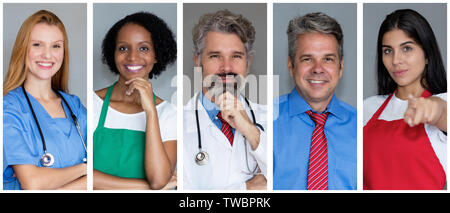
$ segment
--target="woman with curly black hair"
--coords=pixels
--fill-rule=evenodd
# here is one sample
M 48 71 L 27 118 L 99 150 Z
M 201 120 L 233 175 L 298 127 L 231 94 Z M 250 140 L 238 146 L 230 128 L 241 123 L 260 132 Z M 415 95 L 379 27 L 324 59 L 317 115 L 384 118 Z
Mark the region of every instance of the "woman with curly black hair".
M 145 12 L 140 12 L 127 16 L 118 22 L 107 32 L 102 45 L 102 59 L 112 72 L 119 75 L 119 80 L 109 87 L 97 91 L 94 100 L 94 121 L 98 124 L 94 134 L 94 174 L 94 189 L 153 189 L 174 188 L 176 184 L 175 168 L 176 164 L 176 107 L 154 95 L 152 84 L 147 80 L 158 76 L 170 64 L 174 63 L 176 59 L 176 43 L 173 34 L 165 22 L 155 15 Z

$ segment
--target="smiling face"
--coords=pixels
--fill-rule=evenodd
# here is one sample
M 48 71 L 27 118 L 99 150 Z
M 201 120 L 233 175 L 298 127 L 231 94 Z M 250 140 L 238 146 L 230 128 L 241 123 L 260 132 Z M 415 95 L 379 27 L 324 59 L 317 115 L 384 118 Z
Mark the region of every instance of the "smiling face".
M 295 82 L 297 91 L 313 109 L 320 111 L 325 109 L 332 97 L 339 80 L 342 76 L 343 60 L 340 61 L 338 54 L 338 44 L 336 38 L 332 35 L 313 32 L 298 35 L 297 42 L 297 46 L 294 60 L 293 63 L 290 57 L 288 60 L 288 67 L 291 75 Z M 321 105 L 320 110 L 312 106 Z
M 425 66 L 427 62 L 424 51 L 420 45 L 406 34 L 403 30 L 395 29 L 384 33 L 382 41 L 382 60 L 392 79 L 396 82 L 399 87 L 421 87 L 421 77 L 425 69 Z
M 54 25 L 50 25 L 45 23 L 39 23 L 34 26 L 31 32 L 30 41 L 26 62 L 27 67 L 29 71 L 27 75 L 27 80 L 34 79 L 47 80 L 51 80 L 51 77 L 58 72 L 61 67 L 64 57 L 64 38 L 62 33 L 58 27 Z
M 207 91 L 221 88 L 225 85 L 226 89 L 233 93 L 238 88 L 243 85 L 243 80 L 247 74 L 247 65 L 249 65 L 247 58 L 248 58 L 245 46 L 239 37 L 235 34 L 210 31 L 205 35 L 205 46 L 200 56 L 201 58 L 201 65 L 199 59 L 196 55 L 194 58 L 195 64 L 202 67 L 202 73 L 204 84 L 203 92 L 206 94 Z M 214 92 L 214 90 L 212 95 L 218 95 L 221 91 Z
M 115 61 L 117 69 L 119 72 L 121 77 L 127 80 L 137 77 L 148 79 L 149 74 L 153 67 L 156 62 L 154 47 L 150 32 L 140 25 L 130 23 L 125 25 L 119 30 L 116 42 L 115 55 Z

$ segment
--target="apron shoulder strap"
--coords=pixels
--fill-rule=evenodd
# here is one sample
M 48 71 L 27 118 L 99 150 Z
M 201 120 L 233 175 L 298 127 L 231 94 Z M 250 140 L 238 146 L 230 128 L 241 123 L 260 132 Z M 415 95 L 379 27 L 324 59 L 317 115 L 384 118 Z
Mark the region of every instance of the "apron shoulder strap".
M 433 95 L 432 94 L 430 91 L 426 90 L 425 89 L 421 96 L 422 97 L 427 98 Z
M 104 127 L 104 125 L 108 109 L 112 92 L 114 87 L 115 83 L 109 87 L 105 96 L 103 103 L 99 120 L 98 127 Z
M 395 93 L 396 91 L 393 92 L 393 93 L 389 95 L 389 96 L 380 107 L 372 117 L 369 121 L 368 123 L 374 120 L 378 119 L 378 118 L 384 110 L 387 105 L 392 97 Z M 432 95 L 432 93 L 425 89 L 421 96 L 426 98 Z
M 387 105 L 395 92 L 395 90 L 383 103 L 375 113 L 369 121 L 368 123 L 372 121 L 373 120 L 377 120 L 378 118 L 384 110 Z

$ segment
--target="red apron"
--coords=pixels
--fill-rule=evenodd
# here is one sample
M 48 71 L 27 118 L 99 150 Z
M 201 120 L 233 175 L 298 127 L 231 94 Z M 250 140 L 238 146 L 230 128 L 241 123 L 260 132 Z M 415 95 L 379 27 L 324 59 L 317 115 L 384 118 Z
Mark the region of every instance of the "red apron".
M 411 127 L 402 119 L 390 121 L 380 120 L 378 118 L 386 107 L 393 95 L 391 94 L 363 128 L 364 143 L 363 144 L 363 190 L 442 190 L 446 181 L 446 174 L 430 143 L 423 124 L 418 125 Z M 432 94 L 425 90 L 421 97 L 428 97 Z

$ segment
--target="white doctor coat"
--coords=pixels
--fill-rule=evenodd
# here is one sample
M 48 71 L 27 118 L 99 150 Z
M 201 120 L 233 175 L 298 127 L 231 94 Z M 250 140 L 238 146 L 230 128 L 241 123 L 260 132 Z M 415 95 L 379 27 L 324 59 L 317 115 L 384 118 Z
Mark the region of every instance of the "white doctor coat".
M 266 138 L 267 124 L 266 109 L 265 106 L 249 102 L 255 114 L 256 122 L 262 125 L 265 131 L 260 130 L 260 142 L 256 150 L 252 150 L 249 142 L 244 143 L 244 138 L 236 129 L 234 137 L 233 146 L 231 146 L 228 140 L 218 127 L 212 122 L 202 104 L 197 98 L 198 92 L 187 104 L 184 109 L 183 153 L 183 162 L 184 166 L 183 171 L 183 188 L 196 190 L 201 189 L 214 189 L 218 190 L 225 189 L 246 190 L 246 181 L 253 177 L 252 171 L 258 165 L 263 175 L 267 178 L 266 153 Z M 198 113 L 201 136 L 202 150 L 208 153 L 209 157 L 209 162 L 205 165 L 199 166 L 195 161 L 195 157 L 199 151 L 198 144 L 198 137 L 195 112 L 195 102 L 198 101 Z M 252 116 L 248 106 L 243 98 L 239 98 L 246 110 L 250 120 L 252 120 Z

